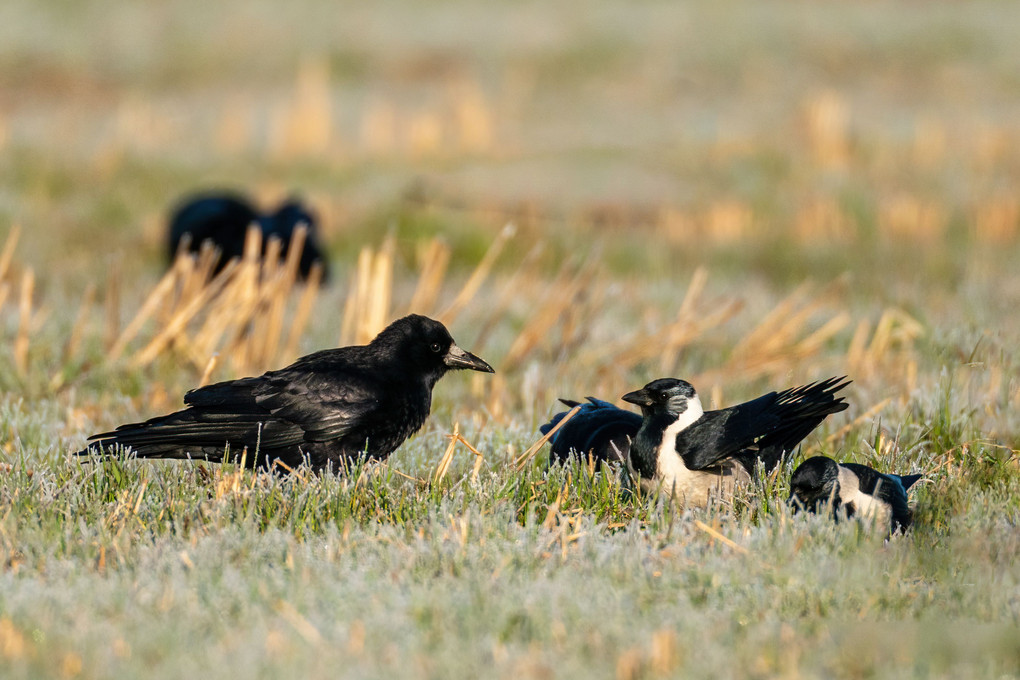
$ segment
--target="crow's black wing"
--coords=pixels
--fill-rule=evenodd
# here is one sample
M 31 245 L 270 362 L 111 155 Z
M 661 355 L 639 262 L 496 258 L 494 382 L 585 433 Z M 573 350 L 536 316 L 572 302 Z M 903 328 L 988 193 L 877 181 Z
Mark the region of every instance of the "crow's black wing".
M 619 408 L 608 402 L 588 396 L 588 403 L 581 405 L 581 409 L 556 433 L 551 441 L 551 455 L 553 460 L 565 461 L 574 451 L 585 458 L 590 454 L 597 460 L 620 462 L 620 455 L 626 455 L 630 447 L 629 443 L 641 426 L 642 417 L 636 413 Z M 565 416 L 565 412 L 555 415 L 550 422 L 540 427 L 544 435 Z M 579 403 L 561 399 L 563 403 L 572 408 Z
M 353 375 L 338 376 L 312 373 L 291 367 L 257 377 L 218 383 L 191 391 L 185 397 L 187 409 L 140 423 L 124 425 L 111 432 L 101 433 L 90 438 L 95 444 L 106 446 L 118 444 L 131 447 L 139 457 L 185 457 L 199 451 L 209 454 L 223 449 L 228 442 L 232 449 L 239 450 L 244 447 L 269 450 L 341 438 L 378 405 L 376 387 L 370 379 Z
M 540 432 L 544 435 L 546 434 L 559 424 L 560 421 L 566 416 L 569 411 L 566 411 L 555 414 L 550 421 L 540 426 Z M 561 398 L 559 401 L 570 409 L 573 409 L 581 404 L 578 402 Z M 550 438 L 550 443 L 554 446 L 560 434 L 559 430 Z
M 388 390 L 369 375 L 360 372 L 346 371 L 339 375 L 331 371 L 322 373 L 300 374 L 295 379 L 285 373 L 275 374 L 259 392 L 256 401 L 260 407 L 266 410 L 278 421 L 294 424 L 302 431 L 302 440 L 320 442 L 334 440 L 344 436 L 370 413 L 382 407 Z

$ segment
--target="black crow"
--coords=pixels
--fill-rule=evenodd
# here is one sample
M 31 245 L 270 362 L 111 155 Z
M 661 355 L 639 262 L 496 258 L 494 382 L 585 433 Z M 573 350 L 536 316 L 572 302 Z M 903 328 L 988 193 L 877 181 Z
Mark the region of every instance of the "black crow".
M 666 378 L 653 381 L 640 390 L 629 393 L 622 398 L 641 407 L 644 420 L 631 445 L 631 464 L 645 489 L 663 488 L 690 505 L 705 505 L 713 488 L 730 494 L 735 482 L 748 480 L 758 460 L 768 472 L 829 414 L 845 410 L 849 405 L 834 394 L 850 382 L 835 378 L 766 395 L 745 403 L 714 411 L 704 411 L 699 397 L 691 384 L 682 380 Z
M 907 500 L 907 490 L 920 479 L 921 475 L 905 475 L 883 474 L 867 466 L 851 463 L 838 463 L 829 457 L 815 456 L 804 461 L 794 472 L 791 479 L 791 491 L 790 502 L 797 508 L 804 508 L 814 512 L 830 502 L 835 517 L 842 508 L 847 517 L 856 516 L 873 520 L 887 527 L 893 532 L 910 527 L 912 516 Z
M 631 440 L 637 432 L 642 422 L 641 416 L 631 411 L 621 409 L 608 402 L 587 396 L 588 403 L 580 404 L 581 408 L 550 440 L 551 448 L 551 461 L 566 461 L 572 453 L 576 453 L 586 462 L 590 455 L 594 460 L 618 463 L 625 462 L 629 453 Z M 546 434 L 566 416 L 567 412 L 555 414 L 550 422 L 539 427 L 542 434 Z M 571 409 L 578 406 L 578 402 L 563 399 L 559 400 Z
M 318 239 L 317 222 L 310 209 L 297 199 L 289 199 L 280 205 L 274 213 L 260 214 L 245 197 L 227 192 L 217 192 L 188 197 L 178 205 L 171 216 L 168 237 L 168 260 L 173 260 L 185 236 L 190 235 L 188 249 L 192 252 L 199 252 L 204 241 L 211 241 L 221 252 L 214 271 L 218 273 L 231 259 L 242 257 L 248 227 L 254 223 L 261 229 L 263 254 L 270 238 L 275 236 L 281 240 L 281 258 L 285 258 L 295 230 L 303 225 L 307 228 L 305 241 L 299 262 L 298 273 L 303 280 L 307 278 L 315 261 L 322 262 L 324 280 L 328 275 L 328 263 Z
M 184 398 L 187 409 L 92 436 L 90 445 L 78 455 L 119 445 L 131 448 L 139 458 L 191 458 L 222 462 L 226 446 L 237 460 L 247 448 L 246 465 L 270 468 L 277 460 L 290 469 L 306 463 L 315 470 L 338 470 L 360 457 L 385 458 L 423 425 L 430 411 L 433 386 L 448 370 L 465 368 L 486 372 L 495 372 L 485 361 L 458 347 L 443 324 L 423 316 L 411 315 L 393 322 L 367 345 L 325 350 L 300 358 L 290 366 L 258 376 L 217 383 L 188 392 Z
M 280 205 L 274 214 L 261 216 L 260 223 L 263 233 L 263 249 L 267 240 L 275 236 L 281 240 L 281 258 L 286 258 L 289 246 L 297 229 L 302 226 L 306 227 L 306 235 L 298 266 L 299 277 L 306 280 L 315 261 L 321 262 L 323 281 L 328 280 L 329 274 L 328 262 L 319 240 L 317 221 L 309 208 L 299 200 L 292 197 Z

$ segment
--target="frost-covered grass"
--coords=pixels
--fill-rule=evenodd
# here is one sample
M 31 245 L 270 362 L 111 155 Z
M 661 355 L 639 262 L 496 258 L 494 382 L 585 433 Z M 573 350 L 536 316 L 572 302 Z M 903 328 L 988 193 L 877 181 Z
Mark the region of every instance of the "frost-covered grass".
M 370 465 L 343 478 L 298 474 L 288 478 L 217 466 L 120 460 L 101 463 L 41 453 L 31 438 L 46 442 L 45 414 L 7 403 L 3 424 L 26 433 L 0 480 L 0 552 L 0 646 L 6 676 L 169 677 L 308 676 L 335 677 L 537 677 L 778 676 L 984 677 L 1018 672 L 1020 599 L 1020 474 L 993 449 L 978 445 L 964 455 L 929 453 L 946 464 L 917 491 L 918 525 L 911 533 L 888 540 L 853 522 L 836 525 L 823 517 L 790 514 L 777 499 L 786 498 L 785 475 L 739 497 L 733 507 L 683 513 L 656 500 L 628 497 L 613 476 L 576 465 L 548 470 L 538 462 L 518 473 L 508 455 L 483 447 L 489 457 L 474 479 L 467 451 L 439 484 L 426 482 L 434 469 L 418 462 L 438 455 L 436 430 L 410 441 L 388 466 Z M 465 427 L 468 440 L 485 436 Z M 531 441 L 512 437 L 517 448 Z

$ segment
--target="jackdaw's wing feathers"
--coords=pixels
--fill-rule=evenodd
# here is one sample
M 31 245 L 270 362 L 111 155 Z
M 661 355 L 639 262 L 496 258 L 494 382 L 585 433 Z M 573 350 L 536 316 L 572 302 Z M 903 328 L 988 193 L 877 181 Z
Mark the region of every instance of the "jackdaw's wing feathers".
M 919 474 L 901 475 L 894 475 L 890 474 L 886 476 L 897 478 L 905 491 L 909 490 L 915 483 L 922 479 L 923 475 Z
M 878 499 L 894 505 L 899 501 L 906 502 L 906 491 L 898 475 L 890 475 L 881 473 L 867 466 L 853 463 L 840 463 L 841 467 L 848 469 L 855 474 L 858 478 L 861 491 Z
M 754 444 L 755 438 L 775 428 L 779 422 L 779 417 L 770 410 L 777 398 L 777 393 L 773 392 L 757 399 L 724 409 L 706 412 L 695 424 L 679 433 L 676 440 L 676 450 L 683 460 L 686 467 L 691 470 L 701 470 L 712 466 L 722 460 L 736 456 Z
M 695 425 L 680 433 L 677 438 L 677 449 L 689 469 L 702 469 L 728 457 L 735 457 L 750 471 L 759 457 L 767 470 L 772 469 L 781 458 L 798 444 L 829 415 L 846 409 L 848 404 L 834 394 L 849 383 L 844 377 L 829 379 L 777 392 L 772 392 L 747 402 L 716 411 L 708 411 Z
M 867 466 L 851 463 L 840 463 L 841 466 L 848 469 L 858 477 L 861 491 L 889 505 L 891 511 L 894 531 L 897 524 L 905 528 L 910 524 L 912 514 L 909 508 L 906 492 L 899 476 L 883 474 Z

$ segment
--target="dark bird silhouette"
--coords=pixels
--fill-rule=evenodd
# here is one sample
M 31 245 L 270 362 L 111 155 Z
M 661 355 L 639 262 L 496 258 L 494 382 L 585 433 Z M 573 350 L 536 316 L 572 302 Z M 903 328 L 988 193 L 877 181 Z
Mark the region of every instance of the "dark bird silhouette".
M 891 532 L 907 529 L 911 524 L 912 514 L 908 505 L 907 490 L 920 479 L 921 475 L 904 475 L 884 474 L 864 465 L 849 463 L 838 463 L 829 457 L 815 456 L 804 461 L 792 474 L 790 503 L 797 509 L 802 508 L 815 512 L 830 503 L 835 518 L 842 510 L 848 517 L 858 516 L 889 527 Z
M 199 252 L 203 242 L 210 241 L 221 253 L 214 270 L 217 274 L 231 259 L 242 257 L 248 227 L 256 223 L 263 235 L 262 251 L 265 255 L 267 242 L 272 237 L 280 238 L 281 244 L 281 259 L 286 257 L 295 230 L 302 226 L 307 228 L 306 237 L 299 261 L 298 271 L 300 278 L 307 279 L 316 260 L 322 264 L 324 279 L 328 277 L 328 262 L 319 241 L 317 221 L 309 208 L 296 198 L 287 199 L 273 213 L 259 213 L 246 198 L 232 193 L 223 192 L 196 195 L 186 198 L 174 211 L 170 219 L 168 239 L 168 258 L 173 261 L 184 239 L 188 238 L 187 249 L 191 252 Z
M 729 495 L 737 481 L 748 481 L 758 460 L 768 472 L 828 415 L 845 410 L 849 405 L 834 394 L 850 383 L 843 378 L 835 378 L 768 394 L 748 402 L 719 410 L 704 411 L 693 385 L 683 380 L 666 378 L 651 382 L 642 389 L 626 394 L 623 399 L 642 408 L 643 420 L 630 449 L 631 465 L 645 489 L 663 488 L 690 505 L 704 505 L 713 489 Z
M 417 314 L 394 321 L 367 345 L 325 350 L 300 358 L 290 366 L 253 377 L 218 383 L 187 392 L 184 399 L 188 409 L 89 437 L 92 442 L 79 455 L 120 445 L 131 448 L 138 458 L 191 458 L 222 462 L 226 446 L 235 459 L 247 448 L 246 465 L 270 468 L 278 461 L 287 469 L 307 464 L 316 470 L 331 469 L 336 472 L 358 458 L 385 458 L 423 425 L 430 411 L 432 392 L 437 381 L 451 368 L 495 372 L 485 361 L 458 347 L 442 323 Z
M 626 462 L 630 449 L 632 439 L 637 432 L 642 422 L 641 416 L 631 411 L 621 409 L 610 403 L 593 397 L 587 397 L 588 403 L 582 404 L 571 400 L 559 399 L 562 403 L 572 409 L 580 404 L 580 410 L 557 431 L 550 440 L 551 450 L 551 461 L 565 462 L 572 453 L 580 456 L 584 462 L 590 457 L 596 461 L 620 463 Z M 568 412 L 562 412 L 553 416 L 550 422 L 539 427 L 542 434 L 546 434 L 564 418 Z

